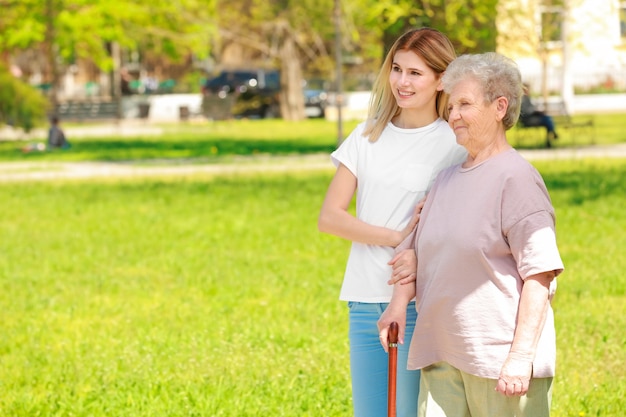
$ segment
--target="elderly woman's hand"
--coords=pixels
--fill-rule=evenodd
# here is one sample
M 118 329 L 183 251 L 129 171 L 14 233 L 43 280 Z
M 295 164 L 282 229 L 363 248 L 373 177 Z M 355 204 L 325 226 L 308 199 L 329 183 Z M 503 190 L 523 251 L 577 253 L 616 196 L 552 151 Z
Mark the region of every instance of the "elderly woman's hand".
M 525 281 L 523 286 L 519 305 L 518 316 L 519 317 L 511 350 L 501 370 L 497 385 L 495 390 L 508 396 L 523 395 L 527 393 L 532 373 L 532 364 L 537 342 L 545 321 L 546 314 L 549 304 L 549 299 L 551 291 L 551 283 L 556 275 L 555 271 L 548 271 L 528 277 Z
M 532 374 L 532 358 L 527 355 L 519 354 L 514 352 L 510 352 L 503 366 L 495 390 L 507 396 L 521 396 L 527 394 Z
M 387 263 L 392 266 L 392 276 L 388 283 L 389 285 L 393 285 L 397 283 L 404 285 L 416 281 L 417 259 L 414 249 L 405 249 L 396 254 L 392 260 Z
M 379 334 L 379 340 L 385 352 L 388 352 L 388 342 L 389 326 L 394 321 L 398 323 L 398 343 L 402 344 L 404 343 L 404 339 L 406 324 L 406 303 L 399 302 L 395 303 L 392 301 L 383 313 L 377 323 Z

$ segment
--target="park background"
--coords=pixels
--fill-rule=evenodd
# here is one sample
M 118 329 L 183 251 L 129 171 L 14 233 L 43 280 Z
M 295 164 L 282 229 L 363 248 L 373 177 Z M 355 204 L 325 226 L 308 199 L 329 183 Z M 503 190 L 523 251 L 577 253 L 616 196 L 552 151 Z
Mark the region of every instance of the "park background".
M 351 416 L 346 306 L 337 299 L 350 243 L 317 232 L 317 215 L 333 170 L 328 155 L 358 122 L 358 117 L 309 119 L 293 113 L 277 120 L 215 120 L 199 115 L 184 120 L 117 117 L 63 120 L 73 147 L 64 151 L 23 152 L 23 147 L 45 139 L 45 118 L 65 93 L 31 85 L 28 74 L 0 79 L 13 87 L 0 90 L 0 122 L 7 123 L 0 139 L 0 196 L 3 208 L 0 226 L 0 416 Z M 557 238 L 566 267 L 554 300 L 558 353 L 552 416 L 623 416 L 626 409 L 626 283 L 625 270 L 626 114 L 619 105 L 606 106 L 606 102 L 620 103 L 619 70 L 607 65 L 616 83 L 596 85 L 597 91 L 578 91 L 569 103 L 592 100 L 599 105 L 570 113 L 574 121 L 594 120 L 592 127 L 564 129 L 553 149 L 543 149 L 543 131 L 509 131 L 510 142 L 541 171 L 557 213 Z M 323 2 L 290 4 L 279 2 L 138 2 L 2 1 L 0 44 L 8 75 L 17 56 L 47 56 L 36 51 L 55 51 L 53 68 L 69 69 L 68 59 L 91 60 L 93 79 L 102 83 L 103 96 L 73 99 L 116 101 L 117 66 L 108 51 L 113 41 L 157 63 L 168 63 L 195 34 L 210 31 L 211 49 L 198 40 L 207 57 L 219 49 L 225 25 L 275 30 L 274 16 L 297 27 L 321 27 L 328 56 L 305 62 L 306 73 L 318 64 L 322 69 L 312 74 L 335 78 L 333 4 Z M 409 25 L 429 23 L 453 34 L 460 52 L 496 49 L 495 18 L 483 19 L 499 2 L 476 2 L 475 8 L 461 8 L 465 2 L 392 2 L 363 3 L 342 1 L 342 15 L 359 23 L 342 25 L 342 48 L 360 46 L 341 67 L 347 93 L 353 93 L 350 82 L 359 79 L 352 57 L 363 55 L 374 73 L 386 43 Z M 536 96 L 569 100 L 566 87 L 574 89 L 562 65 L 563 47 L 550 40 L 554 63 L 545 82 L 538 72 Z M 63 24 L 56 37 L 36 36 L 51 16 Z M 623 2 L 601 2 L 600 10 L 611 5 L 618 29 Z M 132 94 L 133 99 L 166 100 L 175 94 Z M 31 103 L 47 103 L 43 113 L 13 112 L 32 109 Z M 543 5 L 545 12 L 577 3 L 573 1 Z M 199 89 L 197 73 L 188 87 Z M 42 63 L 42 81 L 51 76 Z M 473 46 L 462 43 L 473 38 L 482 40 Z
M 244 70 L 280 71 L 280 86 L 277 112 L 286 120 L 302 120 L 307 116 L 305 83 L 320 80 L 331 110 L 340 110 L 355 94 L 369 91 L 385 52 L 399 35 L 411 27 L 430 26 L 447 33 L 458 53 L 496 51 L 515 59 L 538 107 L 549 108 L 554 101 L 564 103 L 558 112 L 573 115 L 591 110 L 579 98 L 584 95 L 626 93 L 626 3 L 622 0 L 421 0 L 338 0 L 304 1 L 218 0 L 138 1 L 117 0 L 1 0 L 0 25 L 0 125 L 7 123 L 28 130 L 46 123 L 45 116 L 55 113 L 63 119 L 142 118 L 152 120 L 199 118 L 216 119 L 217 113 L 201 109 L 199 103 L 206 82 L 223 71 Z M 595 109 L 611 110 L 616 102 L 622 99 L 592 100 Z M 260 77 L 240 87 L 247 90 L 260 89 L 264 81 Z M 330 115 L 336 118 L 362 117 L 362 112 Z M 33 88 L 44 94 L 46 100 L 39 99 Z

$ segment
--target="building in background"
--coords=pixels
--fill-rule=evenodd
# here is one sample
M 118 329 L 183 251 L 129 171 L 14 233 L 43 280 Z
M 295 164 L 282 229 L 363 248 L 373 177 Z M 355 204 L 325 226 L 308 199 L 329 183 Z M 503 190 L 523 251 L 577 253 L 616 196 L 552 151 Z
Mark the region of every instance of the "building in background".
M 559 95 L 567 105 L 575 94 L 622 92 L 626 91 L 626 1 L 622 0 L 500 0 L 497 25 L 498 31 L 498 51 L 514 59 L 520 67 L 525 82 L 530 83 L 532 92 L 546 97 L 552 95 Z

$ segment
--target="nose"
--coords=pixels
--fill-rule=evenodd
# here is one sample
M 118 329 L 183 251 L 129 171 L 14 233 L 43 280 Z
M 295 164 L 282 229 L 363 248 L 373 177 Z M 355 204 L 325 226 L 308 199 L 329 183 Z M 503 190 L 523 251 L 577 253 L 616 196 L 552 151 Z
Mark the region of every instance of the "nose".
M 459 114 L 458 109 L 456 106 L 452 106 L 449 111 L 449 121 L 456 120 L 459 118 Z
M 408 84 L 408 78 L 407 73 L 403 71 L 401 74 L 400 78 L 399 80 L 400 84 L 404 85 Z

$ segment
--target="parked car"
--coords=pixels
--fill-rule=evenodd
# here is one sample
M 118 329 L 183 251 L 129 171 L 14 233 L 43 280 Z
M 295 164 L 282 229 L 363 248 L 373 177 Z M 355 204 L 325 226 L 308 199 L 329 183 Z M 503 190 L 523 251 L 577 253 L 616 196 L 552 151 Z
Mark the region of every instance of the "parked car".
M 203 96 L 202 105 L 203 113 L 208 117 L 214 119 L 224 119 L 233 117 L 271 118 L 279 116 L 279 103 L 280 81 L 279 72 L 275 70 L 257 69 L 247 69 L 245 70 L 224 70 L 216 77 L 207 80 L 202 89 Z
M 305 114 L 311 118 L 321 118 L 325 117 L 325 111 L 328 104 L 327 81 L 320 79 L 312 79 L 308 80 L 305 80 L 303 90 L 305 102 Z
M 202 107 L 205 116 L 212 119 L 226 119 L 232 117 L 271 118 L 280 116 L 280 103 L 279 99 L 280 87 L 280 74 L 278 70 L 258 69 L 246 69 L 244 70 L 224 70 L 217 76 L 206 81 L 202 89 L 203 96 Z M 328 98 L 325 88 L 325 81 L 318 79 L 314 79 L 303 82 L 303 92 L 305 103 L 305 112 L 308 117 L 324 117 Z

